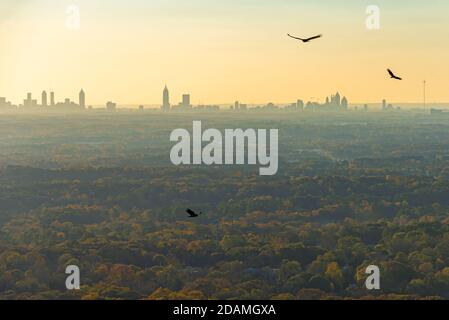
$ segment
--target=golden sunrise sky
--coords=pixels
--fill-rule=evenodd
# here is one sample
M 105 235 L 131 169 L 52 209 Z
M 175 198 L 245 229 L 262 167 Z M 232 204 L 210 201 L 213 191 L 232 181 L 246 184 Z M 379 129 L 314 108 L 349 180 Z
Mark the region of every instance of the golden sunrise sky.
M 449 0 L 379 0 L 375 1 L 355 0 L 154 0 L 2 0 L 0 4 L 0 96 L 5 96 L 14 103 L 20 103 L 29 90 L 39 100 L 42 90 L 55 91 L 58 102 L 67 96 L 75 100 L 81 87 L 86 91 L 88 104 L 97 105 L 112 100 L 120 104 L 161 104 L 163 87 L 166 83 L 170 90 L 172 103 L 179 103 L 182 93 L 191 93 L 193 103 L 231 103 L 236 100 L 246 103 L 292 102 L 298 99 L 323 101 L 327 95 L 339 91 L 348 97 L 351 102 L 379 102 L 383 97 L 392 102 L 422 102 L 422 80 L 428 80 L 428 101 L 449 102 Z M 379 5 L 381 16 L 381 30 L 368 30 L 365 24 L 367 5 Z M 80 30 L 72 30 L 66 27 L 67 7 L 73 3 L 80 8 Z M 303 45 L 286 37 L 286 33 L 307 37 L 322 33 L 325 37 Z M 399 75 L 405 77 L 403 82 L 388 80 L 385 68 L 391 68 Z

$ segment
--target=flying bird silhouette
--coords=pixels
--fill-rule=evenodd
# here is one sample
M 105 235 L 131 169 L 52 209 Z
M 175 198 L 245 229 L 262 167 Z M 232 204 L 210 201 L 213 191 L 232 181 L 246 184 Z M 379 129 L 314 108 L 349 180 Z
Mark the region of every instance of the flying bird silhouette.
M 192 210 L 191 209 L 187 209 L 186 212 L 189 214 L 190 218 L 195 218 L 200 217 L 198 216 L 202 214 L 202 212 L 201 212 L 198 214 Z
M 392 79 L 401 80 L 403 79 L 397 76 L 389 69 L 387 69 L 387 70 L 389 74 Z
M 289 34 L 286 34 L 290 37 L 294 39 L 299 40 L 305 43 L 306 43 L 312 40 L 317 39 L 322 37 L 322 35 L 318 35 L 313 37 L 307 38 L 305 39 L 293 36 Z

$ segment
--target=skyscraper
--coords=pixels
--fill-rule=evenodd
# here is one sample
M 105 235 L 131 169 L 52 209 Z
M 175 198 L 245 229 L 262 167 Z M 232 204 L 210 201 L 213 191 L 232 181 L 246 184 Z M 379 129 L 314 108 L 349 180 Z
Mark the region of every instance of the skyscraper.
M 6 106 L 7 105 L 6 98 L 4 97 L 0 97 L 0 108 L 2 108 Z
M 184 94 L 182 97 L 182 107 L 185 108 L 191 108 L 190 99 L 190 94 Z
M 338 107 L 341 106 L 341 97 L 339 93 L 337 92 L 336 96 L 335 97 L 335 102 Z
M 24 107 L 33 108 L 37 107 L 37 101 L 36 99 L 32 99 L 32 95 L 31 93 L 27 93 L 27 99 L 25 100 L 24 101 L 23 105 Z
M 53 108 L 55 105 L 55 96 L 54 92 L 51 92 L 50 95 L 50 104 Z
M 47 95 L 46 91 L 43 91 L 42 94 L 42 107 L 46 107 L 48 106 L 47 101 Z
M 167 87 L 166 85 L 163 91 L 163 98 L 162 111 L 168 111 L 170 110 L 170 106 L 169 91 Z
M 79 104 L 81 108 L 85 109 L 86 105 L 85 104 L 85 93 L 82 88 L 79 94 Z
M 346 97 L 343 97 L 342 101 L 341 102 L 341 107 L 346 110 L 347 110 L 349 106 L 348 101 Z

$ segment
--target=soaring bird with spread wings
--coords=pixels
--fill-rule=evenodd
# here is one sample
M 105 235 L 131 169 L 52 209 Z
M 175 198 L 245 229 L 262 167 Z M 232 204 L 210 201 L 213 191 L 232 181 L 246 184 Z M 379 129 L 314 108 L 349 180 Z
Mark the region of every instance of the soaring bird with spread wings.
M 289 34 L 287 34 L 289 37 L 294 39 L 299 40 L 305 43 L 309 42 L 309 41 L 317 39 L 322 37 L 322 35 L 319 35 L 308 38 L 301 38 L 293 36 Z
M 200 217 L 198 216 L 202 214 L 202 212 L 201 212 L 198 214 L 192 210 L 191 209 L 187 209 L 186 212 L 189 214 L 190 218 L 195 218 Z
M 402 78 L 397 76 L 389 69 L 387 69 L 388 72 L 391 78 L 397 80 L 402 80 Z

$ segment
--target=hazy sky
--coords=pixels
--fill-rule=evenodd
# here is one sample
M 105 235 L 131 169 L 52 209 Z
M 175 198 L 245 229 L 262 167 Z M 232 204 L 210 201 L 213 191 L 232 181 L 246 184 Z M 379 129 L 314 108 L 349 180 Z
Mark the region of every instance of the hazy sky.
M 422 101 L 422 79 L 429 82 L 429 100 L 449 102 L 449 0 L 221 0 L 2 0 L 0 4 L 0 96 L 6 96 L 16 103 L 20 102 L 28 91 L 39 97 L 42 90 L 55 91 L 57 100 L 67 97 L 75 99 L 81 87 L 86 91 L 88 104 L 103 104 L 109 100 L 123 103 L 161 103 L 163 86 L 167 84 L 170 90 L 172 103 L 179 102 L 183 93 L 192 93 L 192 103 L 230 103 L 236 100 L 249 103 L 276 102 L 317 99 L 321 101 L 329 94 L 339 90 L 349 98 L 350 102 L 376 102 L 384 98 L 394 102 Z M 376 31 L 368 30 L 365 25 L 366 7 L 371 4 L 377 4 L 381 10 L 381 29 Z M 73 3 L 79 6 L 81 15 L 80 29 L 76 31 L 66 28 L 66 8 Z M 301 36 L 311 36 L 321 32 L 325 37 L 303 46 L 286 36 L 287 32 Z M 398 83 L 388 79 L 385 70 L 388 66 L 406 79 Z

